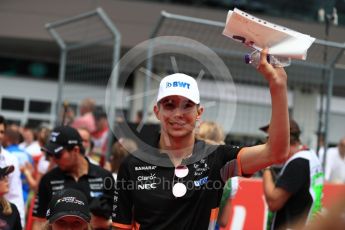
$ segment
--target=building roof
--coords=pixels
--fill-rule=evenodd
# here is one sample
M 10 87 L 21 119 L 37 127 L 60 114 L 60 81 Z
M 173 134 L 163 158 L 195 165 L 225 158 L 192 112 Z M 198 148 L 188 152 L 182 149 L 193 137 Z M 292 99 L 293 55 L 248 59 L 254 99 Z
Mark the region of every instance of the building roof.
M 174 4 L 143 1 L 109 0 L 100 0 L 96 1 L 86 0 L 30 0 L 24 2 L 20 0 L 13 0 L 9 1 L 3 1 L 0 6 L 0 48 L 0 56 L 26 57 L 50 60 L 58 60 L 59 54 L 59 50 L 55 42 L 45 28 L 45 24 L 73 16 L 102 7 L 122 34 L 122 47 L 130 48 L 147 39 L 151 33 L 160 16 L 161 11 L 164 10 L 171 13 L 225 22 L 228 9 L 221 10 Z M 287 27 L 310 35 L 320 39 L 324 39 L 324 24 L 289 20 L 278 18 L 272 18 L 255 14 L 257 16 Z M 329 40 L 342 43 L 345 36 L 345 27 L 331 27 Z

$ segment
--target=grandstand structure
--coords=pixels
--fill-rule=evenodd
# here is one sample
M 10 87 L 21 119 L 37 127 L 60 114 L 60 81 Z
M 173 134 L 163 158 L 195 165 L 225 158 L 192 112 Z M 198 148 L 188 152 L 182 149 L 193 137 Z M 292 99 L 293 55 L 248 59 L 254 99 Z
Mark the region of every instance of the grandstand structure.
M 104 0 L 94 1 L 76 0 L 72 1 L 64 0 L 32 0 L 24 2 L 17 0 L 3 2 L 0 6 L 0 88 L 0 112 L 10 120 L 22 124 L 47 122 L 51 124 L 57 119 L 56 114 L 60 54 L 58 46 L 45 27 L 46 23 L 72 17 L 101 7 L 120 31 L 122 39 L 120 52 L 122 57 L 135 46 L 148 39 L 160 36 L 180 36 L 194 40 L 210 48 L 224 61 L 230 72 L 237 91 L 237 104 L 234 116 L 235 123 L 226 123 L 226 118 L 213 113 L 211 108 L 205 115 L 205 119 L 215 119 L 223 124 L 225 131 L 241 137 L 258 137 L 262 135 L 257 127 L 267 124 L 270 115 L 267 86 L 263 80 L 252 68 L 245 65 L 242 59 L 244 53 L 249 51 L 221 35 L 222 27 L 169 17 L 162 20 L 162 10 L 171 15 L 175 15 L 193 18 L 197 21 L 207 20 L 224 24 L 228 9 L 213 9 L 205 7 L 180 5 L 155 1 L 136 1 Z M 320 108 L 325 109 L 325 105 L 320 104 L 321 90 L 325 96 L 329 73 L 327 64 L 336 58 L 345 37 L 345 27 L 331 27 L 328 39 L 335 44 L 327 48 L 328 55 L 325 63 L 323 57 L 325 46 L 318 44 L 311 47 L 307 62 L 294 62 L 287 70 L 289 77 L 289 107 L 292 114 L 302 126 L 304 142 L 311 145 L 315 144 Z M 335 64 L 333 89 L 329 118 L 329 141 L 336 144 L 340 136 L 344 135 L 341 125 L 345 123 L 345 60 L 342 55 Z M 78 79 L 67 83 L 64 98 L 71 98 L 69 102 L 78 114 L 78 103 L 85 97 L 94 97 L 100 107 L 105 105 L 104 96 L 108 81 L 100 81 L 98 76 L 88 76 L 84 80 L 82 71 L 75 75 Z M 174 71 L 174 61 L 179 71 L 188 73 L 197 77 L 201 69 L 196 62 L 182 55 L 175 55 L 163 55 L 153 59 L 151 71 L 160 76 Z M 138 95 L 145 91 L 146 72 L 141 70 L 147 67 L 147 63 L 143 62 L 133 70 L 122 68 L 118 80 L 126 82 L 117 90 L 125 95 Z M 324 39 L 324 24 L 292 20 L 255 13 L 256 16 L 304 33 L 320 39 Z M 124 111 L 125 118 L 133 120 L 136 112 L 143 109 L 149 111 L 154 100 L 141 98 L 136 101 L 122 101 L 115 95 L 117 111 Z M 200 85 L 202 89 L 201 95 L 205 102 L 210 102 L 214 94 L 213 84 L 215 79 L 206 71 Z M 90 52 L 97 57 L 107 45 L 95 47 Z M 108 62 L 108 66 L 103 66 L 104 74 L 110 76 L 108 67 L 112 65 Z M 84 54 L 78 52 L 72 61 L 77 62 Z M 228 103 L 222 102 L 221 107 L 226 110 Z M 151 82 L 150 88 L 158 87 L 155 82 Z M 88 59 L 87 63 L 91 63 L 94 59 Z M 100 73 L 93 69 L 91 73 Z

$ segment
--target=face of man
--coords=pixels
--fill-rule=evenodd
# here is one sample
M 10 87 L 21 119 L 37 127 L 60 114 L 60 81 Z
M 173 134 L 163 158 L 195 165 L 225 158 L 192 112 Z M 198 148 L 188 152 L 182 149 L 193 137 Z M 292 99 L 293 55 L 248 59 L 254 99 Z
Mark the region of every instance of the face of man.
M 83 220 L 77 217 L 73 216 L 65 216 L 61 218 L 52 223 L 52 230 L 67 230 L 65 229 L 86 230 L 87 228 L 87 223 Z
M 54 155 L 52 155 L 54 161 L 61 170 L 67 172 L 71 172 L 76 166 L 76 162 L 77 164 L 78 157 L 77 157 L 79 153 L 78 154 L 77 148 L 80 148 L 76 146 L 71 150 L 63 149 L 61 153 Z
M 89 150 L 89 149 L 91 146 L 91 136 L 89 132 L 87 130 L 83 129 L 78 129 L 78 131 L 82 139 L 82 143 L 84 148 L 86 149 L 84 150 Z
M 5 133 L 5 125 L 4 124 L 0 124 L 0 145 L 2 145 Z
M 24 129 L 23 132 L 23 137 L 25 142 L 28 143 L 28 144 L 33 142 L 34 140 L 34 134 L 32 130 L 30 129 Z
M 164 98 L 154 107 L 154 111 L 157 118 L 161 122 L 162 132 L 165 132 L 168 136 L 173 137 L 184 137 L 190 135 L 194 135 L 194 132 L 196 121 L 200 118 L 204 108 L 198 106 L 191 101 L 181 96 L 170 96 L 165 98 Z

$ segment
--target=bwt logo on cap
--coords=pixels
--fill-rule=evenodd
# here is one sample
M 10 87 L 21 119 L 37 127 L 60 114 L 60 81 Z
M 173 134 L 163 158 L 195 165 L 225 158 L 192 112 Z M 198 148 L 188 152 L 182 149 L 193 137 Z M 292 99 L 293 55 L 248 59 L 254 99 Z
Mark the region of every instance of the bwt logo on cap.
M 178 81 L 174 81 L 176 82 L 167 82 L 166 84 L 166 88 L 175 87 L 185 88 L 189 89 L 190 87 L 190 83 Z
M 192 77 L 185 74 L 179 73 L 174 73 L 176 74 L 169 75 L 165 77 L 161 80 L 157 97 L 157 102 L 158 102 L 163 98 L 170 96 L 181 96 L 186 98 L 190 100 L 196 104 L 200 104 L 200 99 L 198 87 L 196 80 Z

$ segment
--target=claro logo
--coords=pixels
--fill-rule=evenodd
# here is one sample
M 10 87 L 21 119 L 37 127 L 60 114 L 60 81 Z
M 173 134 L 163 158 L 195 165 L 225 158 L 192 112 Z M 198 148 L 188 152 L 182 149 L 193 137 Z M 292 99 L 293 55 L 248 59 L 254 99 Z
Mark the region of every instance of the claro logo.
M 174 82 L 167 82 L 166 84 L 166 88 L 175 87 L 185 88 L 189 89 L 190 88 L 190 84 L 186 82 L 176 81 Z

